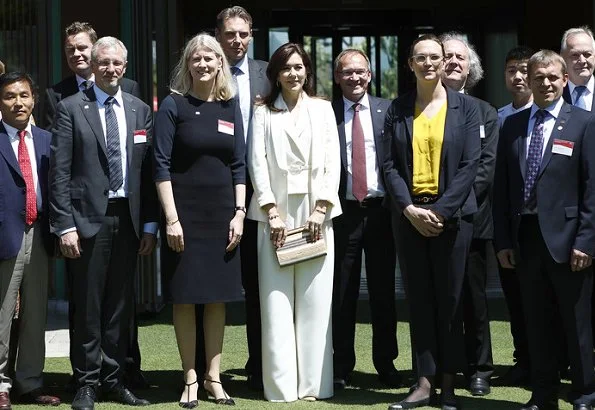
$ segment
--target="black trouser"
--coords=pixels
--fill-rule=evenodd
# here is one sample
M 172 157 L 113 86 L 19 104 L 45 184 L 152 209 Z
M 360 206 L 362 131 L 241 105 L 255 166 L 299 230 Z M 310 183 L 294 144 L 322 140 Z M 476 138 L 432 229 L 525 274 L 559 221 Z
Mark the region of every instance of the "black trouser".
M 72 274 L 72 284 L 71 299 L 73 303 L 73 338 L 70 357 L 75 379 L 79 385 L 97 385 L 100 381 L 103 389 L 110 389 L 120 383 L 125 355 L 128 350 L 128 342 L 131 307 L 133 300 L 133 286 L 139 242 L 132 224 L 127 200 L 119 200 L 114 203 L 110 202 L 100 230 L 93 238 L 81 238 L 82 255 L 77 259 L 67 259 L 68 268 Z
M 559 367 L 557 354 L 558 348 L 557 333 L 561 330 L 555 325 L 556 319 L 560 315 L 566 340 L 572 386 L 575 396 L 593 394 L 595 378 L 592 361 L 591 299 L 593 276 L 592 269 L 587 269 L 572 273 L 569 262 L 558 263 L 553 260 L 542 235 L 537 216 L 522 216 L 519 232 L 520 256 L 517 267 L 521 288 L 531 363 L 531 382 L 534 401 L 545 401 L 557 396 L 557 390 L 559 382 L 558 371 Z
M 467 370 L 467 377 L 489 379 L 494 372 L 492 353 L 488 305 L 486 293 L 487 277 L 487 251 L 492 252 L 492 245 L 490 240 L 474 238 L 471 242 L 463 285 L 463 309 L 465 344 L 468 369 Z
M 464 341 L 461 296 L 466 260 L 472 236 L 473 226 L 469 220 L 461 219 L 457 227 L 446 229 L 438 236 L 430 238 L 422 236 L 405 217 L 401 216 L 396 222 L 397 249 L 401 270 L 406 288 L 407 297 L 410 310 L 410 327 L 413 362 L 418 377 L 434 376 L 438 373 L 455 374 L 463 370 L 464 358 Z
M 362 249 L 365 253 L 366 272 L 373 334 L 372 343 L 372 354 L 374 366 L 379 374 L 394 371 L 393 361 L 398 355 L 396 330 L 395 287 L 395 277 L 396 257 L 389 210 L 382 207 L 380 197 L 369 207 L 363 208 L 355 201 L 346 201 L 343 214 L 333 220 L 335 244 L 335 260 L 333 298 L 333 363 L 335 376 L 344 378 L 354 369 L 356 360 L 354 346 L 356 319 L 356 311 L 359 294 L 362 260 Z

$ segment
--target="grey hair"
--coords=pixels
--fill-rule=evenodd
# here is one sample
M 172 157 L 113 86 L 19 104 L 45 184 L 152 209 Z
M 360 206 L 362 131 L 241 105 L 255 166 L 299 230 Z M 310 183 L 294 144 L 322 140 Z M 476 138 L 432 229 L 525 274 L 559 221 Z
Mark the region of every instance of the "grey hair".
M 334 63 L 334 68 L 335 72 L 338 71 L 339 66 L 341 63 L 341 61 L 345 56 L 355 54 L 362 56 L 365 60 L 366 61 L 368 70 L 371 71 L 371 64 L 369 59 L 365 52 L 359 49 L 351 48 L 349 48 L 344 50 L 335 58 Z
M 91 60 L 97 64 L 97 53 L 100 48 L 120 48 L 122 51 L 122 55 L 125 62 L 127 61 L 127 49 L 123 43 L 118 39 L 114 37 L 106 36 L 107 37 L 102 37 L 97 40 L 94 44 L 91 51 Z
M 193 82 L 189 67 L 189 62 L 192 56 L 197 50 L 206 49 L 213 52 L 222 62 L 222 66 L 218 73 L 215 81 L 214 98 L 219 101 L 226 101 L 233 98 L 236 92 L 229 64 L 218 41 L 210 35 L 204 32 L 195 36 L 188 41 L 183 51 L 182 55 L 173 71 L 170 86 L 170 91 L 177 94 L 186 95 L 192 88 Z
M 532 71 L 536 67 L 546 67 L 557 63 L 561 66 L 563 74 L 567 74 L 567 66 L 565 60 L 557 53 L 551 50 L 542 49 L 531 56 L 527 64 L 528 75 L 530 79 Z
M 462 33 L 456 32 L 448 32 L 440 35 L 439 37 L 443 45 L 446 41 L 455 40 L 459 41 L 465 45 L 468 51 L 469 59 L 469 73 L 466 81 L 464 87 L 465 90 L 470 90 L 483 78 L 484 72 L 481 64 L 481 60 L 474 47 Z
M 578 34 L 584 34 L 588 35 L 591 39 L 593 48 L 595 49 L 595 41 L 594 36 L 592 31 L 589 27 L 585 25 L 585 26 L 574 27 L 569 29 L 565 31 L 562 37 L 561 43 L 560 54 L 567 50 L 567 42 L 569 37 Z

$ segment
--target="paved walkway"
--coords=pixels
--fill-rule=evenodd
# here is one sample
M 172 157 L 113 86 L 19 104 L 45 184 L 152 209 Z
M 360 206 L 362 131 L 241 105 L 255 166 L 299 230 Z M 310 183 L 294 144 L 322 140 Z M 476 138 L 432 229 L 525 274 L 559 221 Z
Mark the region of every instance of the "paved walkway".
M 46 357 L 69 357 L 69 343 L 68 320 L 68 302 L 61 300 L 50 300 L 48 304 L 48 317 L 45 336 L 46 352 Z

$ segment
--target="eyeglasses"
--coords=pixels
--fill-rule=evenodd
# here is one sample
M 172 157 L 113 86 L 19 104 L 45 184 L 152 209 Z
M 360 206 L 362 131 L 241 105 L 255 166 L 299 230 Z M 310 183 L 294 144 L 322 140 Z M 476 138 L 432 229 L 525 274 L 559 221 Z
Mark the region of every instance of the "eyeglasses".
M 362 77 L 366 75 L 369 71 L 366 69 L 347 69 L 349 70 L 345 70 L 339 71 L 342 77 L 347 78 L 351 78 L 355 73 L 357 77 Z
M 411 60 L 413 61 L 417 64 L 420 65 L 424 65 L 428 58 L 429 58 L 432 65 L 436 65 L 443 61 L 444 57 L 441 55 L 436 54 L 426 55 L 422 54 L 412 55 Z

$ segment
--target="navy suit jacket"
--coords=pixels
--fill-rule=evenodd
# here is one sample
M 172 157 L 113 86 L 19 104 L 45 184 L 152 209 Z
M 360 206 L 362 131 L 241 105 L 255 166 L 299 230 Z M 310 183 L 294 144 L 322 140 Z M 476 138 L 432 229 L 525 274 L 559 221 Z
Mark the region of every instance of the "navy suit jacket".
M 446 219 L 471 215 L 478 211 L 473 186 L 477 173 L 480 155 L 480 122 L 478 106 L 472 98 L 447 88 L 447 110 L 441 157 L 438 193 L 439 199 L 429 208 Z M 383 141 L 384 169 L 387 193 L 390 197 L 393 210 L 400 214 L 406 207 L 412 204 L 411 195 L 412 190 L 413 162 L 412 145 L 416 90 L 399 97 L 393 101 L 387 113 Z
M 568 263 L 573 248 L 593 256 L 595 249 L 595 160 L 595 117 L 589 112 L 564 102 L 543 156 L 535 187 L 536 191 L 538 219 L 544 240 L 553 259 L 559 263 Z M 502 126 L 498 147 L 494 193 L 494 239 L 496 251 L 507 249 L 518 249 L 519 242 L 518 233 L 524 202 L 524 186 L 525 174 L 527 130 L 531 109 L 526 109 L 507 118 Z M 574 143 L 571 156 L 552 153 L 553 141 L 558 139 Z
M 382 137 L 384 130 L 384 124 L 386 113 L 390 105 L 391 101 L 389 100 L 368 95 L 370 107 L 370 113 L 372 121 L 373 133 L 376 149 L 376 156 L 380 181 L 385 187 L 384 175 L 382 168 L 384 158 L 382 154 Z M 332 104 L 336 119 L 338 130 L 340 144 L 341 164 L 341 175 L 339 189 L 339 196 L 343 209 L 345 209 L 346 191 L 347 183 L 348 171 L 347 167 L 348 163 L 347 158 L 345 130 L 344 107 L 344 101 L 342 97 L 341 99 L 335 100 Z
M 4 125 L 0 122 L 0 260 L 8 259 L 16 257 L 22 244 L 23 235 L 25 228 L 25 183 L 16 157 Z M 52 245 L 47 221 L 48 213 L 48 176 L 51 134 L 44 130 L 32 125 L 31 130 L 34 143 L 37 167 L 36 171 L 41 192 L 41 207 L 38 203 L 38 220 L 41 224 L 46 249 L 50 252 Z
M 54 85 L 46 90 L 45 99 L 45 113 L 42 117 L 43 124 L 40 125 L 50 131 L 53 126 L 58 103 L 63 99 L 76 94 L 80 91 L 76 80 L 76 76 L 73 75 Z M 123 91 L 133 95 L 141 100 L 140 88 L 137 82 L 126 78 L 122 78 L 120 86 Z

